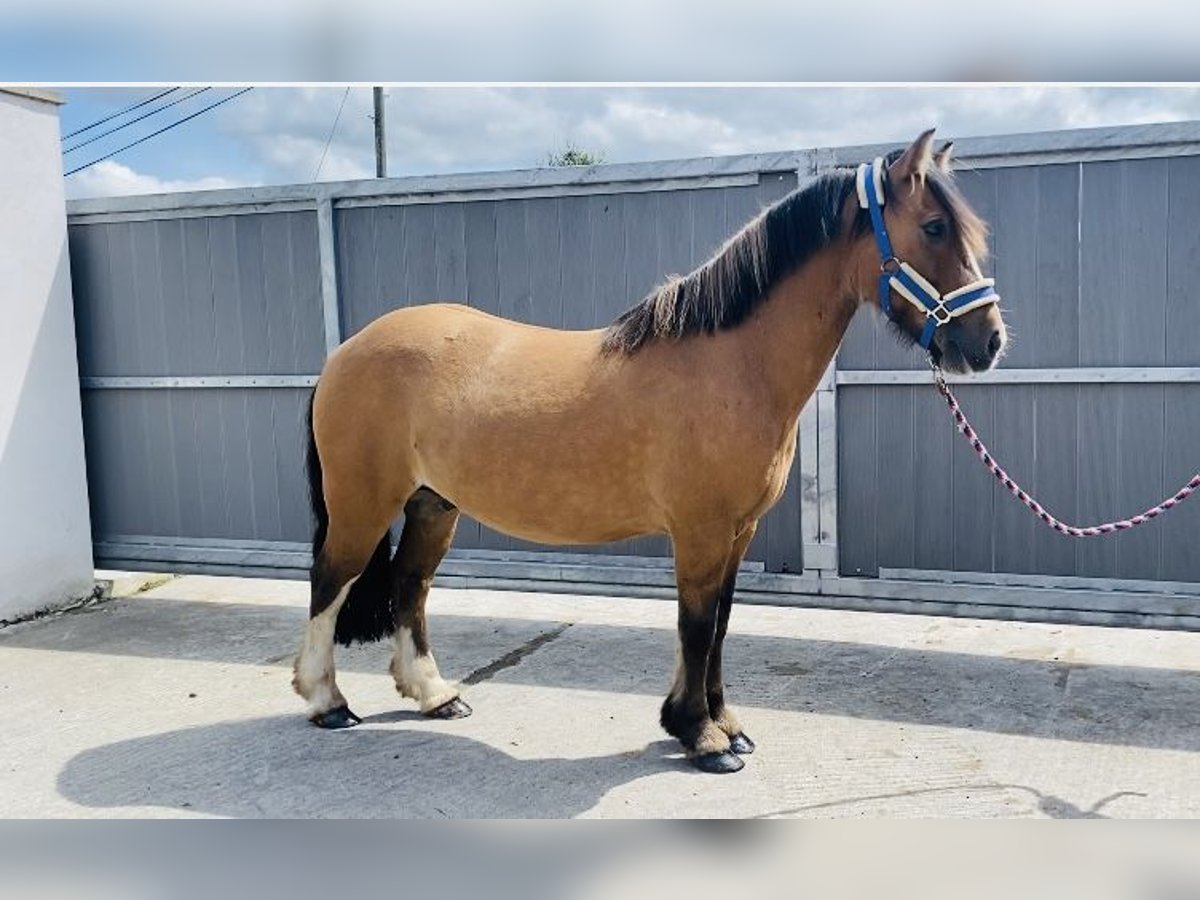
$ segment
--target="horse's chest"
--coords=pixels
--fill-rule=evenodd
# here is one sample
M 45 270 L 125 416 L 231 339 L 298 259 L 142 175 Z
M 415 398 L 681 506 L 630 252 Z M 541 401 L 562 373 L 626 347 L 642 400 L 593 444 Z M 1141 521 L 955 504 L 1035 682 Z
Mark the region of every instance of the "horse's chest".
M 756 433 L 747 428 L 726 449 L 726 501 L 742 520 L 749 521 L 761 517 L 779 500 L 785 489 L 796 451 L 796 430 L 792 426 L 782 436 L 777 432 L 769 435 L 760 430 Z
M 762 493 L 751 514 L 756 519 L 772 507 L 782 495 L 785 489 L 796 451 L 796 432 L 792 428 L 785 437 L 784 441 L 769 454 L 763 466 L 759 481 L 762 487 Z

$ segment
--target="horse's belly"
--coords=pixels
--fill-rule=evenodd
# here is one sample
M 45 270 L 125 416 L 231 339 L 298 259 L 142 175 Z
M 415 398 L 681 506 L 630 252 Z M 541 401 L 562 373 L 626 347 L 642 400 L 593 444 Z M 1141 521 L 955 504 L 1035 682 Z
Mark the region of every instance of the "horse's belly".
M 550 518 L 510 513 L 494 517 L 467 507 L 460 507 L 461 511 L 494 530 L 519 539 L 536 543 L 559 545 L 576 545 L 610 543 L 654 532 L 652 527 L 628 523 L 624 524 L 597 520 L 589 521 L 566 521 L 558 517 Z
M 632 508 L 615 508 L 601 499 L 589 500 L 581 489 L 579 496 L 559 499 L 550 496 L 506 500 L 490 491 L 475 491 L 460 487 L 450 499 L 461 511 L 493 530 L 527 541 L 549 544 L 591 544 L 617 541 L 661 530 L 645 512 Z
M 586 544 L 611 542 L 663 530 L 653 503 L 643 489 L 640 474 L 619 461 L 606 465 L 590 462 L 585 455 L 552 452 L 552 447 L 543 446 L 506 452 L 478 452 L 457 458 L 452 466 L 446 458 L 428 464 L 426 480 L 431 488 L 455 504 L 462 512 L 494 530 L 523 540 L 552 544 Z

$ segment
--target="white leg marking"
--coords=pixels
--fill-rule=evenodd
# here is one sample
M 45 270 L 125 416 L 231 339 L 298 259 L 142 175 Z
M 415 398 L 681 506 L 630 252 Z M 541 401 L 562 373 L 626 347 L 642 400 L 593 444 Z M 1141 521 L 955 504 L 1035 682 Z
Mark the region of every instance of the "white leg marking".
M 399 627 L 394 635 L 395 647 L 391 668 L 398 692 L 417 701 L 422 712 L 428 712 L 458 697 L 460 692 L 441 677 L 432 653 L 419 656 L 409 627 Z
M 342 705 L 346 702 L 336 684 L 334 667 L 333 646 L 336 621 L 338 613 L 357 577 L 354 577 L 343 587 L 328 608 L 309 620 L 295 667 L 294 687 L 299 694 L 308 701 L 310 717 Z
M 723 708 L 719 716 L 715 721 L 716 725 L 730 737 L 741 733 L 743 729 L 737 716 L 736 716 L 726 704 Z

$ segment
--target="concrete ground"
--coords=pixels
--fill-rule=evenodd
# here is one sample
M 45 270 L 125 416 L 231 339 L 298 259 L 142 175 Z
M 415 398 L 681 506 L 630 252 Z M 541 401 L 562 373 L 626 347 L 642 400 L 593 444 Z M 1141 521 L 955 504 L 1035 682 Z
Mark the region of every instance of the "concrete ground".
M 305 618 L 307 586 L 297 582 L 190 576 L 148 583 L 139 576 L 116 578 L 116 599 L 0 630 L 0 816 L 645 817 L 704 816 L 864 817 L 1200 817 L 1200 634 L 748 606 L 736 607 L 726 648 L 727 692 L 759 748 L 740 774 L 710 777 L 691 770 L 655 722 L 674 659 L 674 605 L 667 602 L 436 588 L 430 602 L 433 646 L 446 678 L 468 680 L 464 695 L 476 714 L 456 722 L 427 721 L 393 691 L 384 644 L 339 651 L 340 685 L 364 724 L 343 732 L 323 732 L 307 724 L 290 686 L 290 664 Z

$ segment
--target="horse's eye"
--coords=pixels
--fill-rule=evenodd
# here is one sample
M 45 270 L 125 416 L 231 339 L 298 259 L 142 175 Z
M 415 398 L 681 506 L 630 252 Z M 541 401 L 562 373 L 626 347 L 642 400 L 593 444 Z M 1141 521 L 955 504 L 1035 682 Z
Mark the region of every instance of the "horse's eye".
M 935 240 L 943 238 L 946 233 L 946 224 L 944 220 L 940 219 L 936 219 L 925 223 L 922 227 L 925 234 L 930 238 Z

